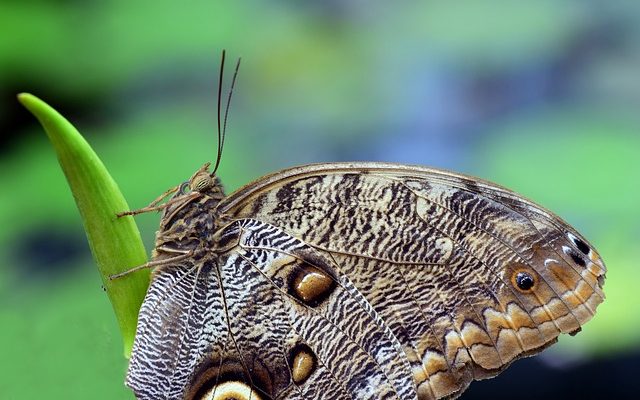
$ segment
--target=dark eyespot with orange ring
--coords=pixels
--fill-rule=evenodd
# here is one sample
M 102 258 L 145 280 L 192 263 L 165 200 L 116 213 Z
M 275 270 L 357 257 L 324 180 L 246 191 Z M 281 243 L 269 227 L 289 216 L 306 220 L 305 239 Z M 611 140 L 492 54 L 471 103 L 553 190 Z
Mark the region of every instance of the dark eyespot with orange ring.
M 525 271 L 516 271 L 513 276 L 513 281 L 519 290 L 526 292 L 530 292 L 535 286 L 535 280 L 533 276 L 529 272 Z

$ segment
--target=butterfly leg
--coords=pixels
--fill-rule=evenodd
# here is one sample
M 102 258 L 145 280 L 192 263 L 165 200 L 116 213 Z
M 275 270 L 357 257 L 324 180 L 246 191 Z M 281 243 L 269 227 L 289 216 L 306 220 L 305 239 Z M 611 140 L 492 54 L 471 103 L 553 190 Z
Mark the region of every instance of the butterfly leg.
M 194 250 L 190 250 L 185 252 L 175 250 L 173 251 L 168 251 L 166 252 L 181 253 L 175 256 L 163 259 L 150 261 L 141 265 L 137 266 L 125 271 L 115 274 L 109 276 L 109 280 L 114 280 L 122 277 L 134 272 L 147 268 L 153 268 L 164 265 L 172 264 L 178 261 L 186 259 L 193 256 Z
M 162 194 L 153 201 L 147 206 L 140 209 L 121 212 L 116 214 L 118 218 L 129 215 L 135 215 L 148 212 L 160 210 L 166 207 L 169 202 L 160 205 L 161 201 L 171 194 L 175 193 L 179 189 L 179 185 L 169 189 Z

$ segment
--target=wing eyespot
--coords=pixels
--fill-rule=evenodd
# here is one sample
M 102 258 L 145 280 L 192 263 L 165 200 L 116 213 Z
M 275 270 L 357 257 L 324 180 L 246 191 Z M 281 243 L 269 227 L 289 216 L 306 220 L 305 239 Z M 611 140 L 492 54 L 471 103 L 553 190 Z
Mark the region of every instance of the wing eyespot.
M 262 398 L 256 391 L 252 389 L 250 385 L 240 381 L 226 381 L 211 388 L 196 400 L 261 400 Z
M 563 250 L 565 254 L 569 256 L 573 261 L 576 264 L 582 267 L 586 267 L 586 262 L 576 251 L 571 248 L 567 246 L 563 246 Z
M 298 385 L 305 382 L 317 368 L 317 358 L 316 356 L 309 346 L 303 343 L 299 343 L 293 347 L 289 353 L 289 364 L 291 371 L 291 376 L 294 383 Z
M 512 282 L 515 287 L 520 291 L 525 293 L 529 293 L 535 289 L 536 285 L 536 281 L 533 275 L 529 272 L 525 270 L 515 270 L 512 276 Z
M 294 268 L 289 277 L 288 290 L 290 294 L 309 307 L 316 307 L 329 297 L 336 287 L 334 279 L 328 273 L 304 260 L 299 260 L 298 264 Z
M 226 359 L 222 362 L 208 358 L 194 373 L 191 383 L 184 396 L 184 400 L 260 400 L 268 398 L 273 389 L 271 377 L 265 365 L 260 361 L 256 359 L 251 363 L 252 368 L 247 371 L 240 360 Z
M 571 233 L 567 233 L 568 238 L 569 238 L 579 251 L 586 255 L 590 254 L 591 250 L 590 246 L 582 240 L 573 234 Z

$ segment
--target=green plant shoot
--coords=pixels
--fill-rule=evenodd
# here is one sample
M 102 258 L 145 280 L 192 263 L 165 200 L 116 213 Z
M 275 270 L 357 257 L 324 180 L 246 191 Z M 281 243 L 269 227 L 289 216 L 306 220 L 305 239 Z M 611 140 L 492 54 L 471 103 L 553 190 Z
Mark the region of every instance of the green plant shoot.
M 40 99 L 30 94 L 23 93 L 18 95 L 18 99 L 40 122 L 52 143 L 81 215 L 91 251 L 96 262 L 105 288 L 114 310 L 123 339 L 125 357 L 129 358 L 135 335 L 138 312 L 149 284 L 149 273 L 146 269 L 128 274 L 115 280 L 108 278 L 112 275 L 145 263 L 147 259 L 146 252 L 133 217 L 116 218 L 116 213 L 129 209 L 124 197 L 102 162 L 74 126 L 55 110 Z

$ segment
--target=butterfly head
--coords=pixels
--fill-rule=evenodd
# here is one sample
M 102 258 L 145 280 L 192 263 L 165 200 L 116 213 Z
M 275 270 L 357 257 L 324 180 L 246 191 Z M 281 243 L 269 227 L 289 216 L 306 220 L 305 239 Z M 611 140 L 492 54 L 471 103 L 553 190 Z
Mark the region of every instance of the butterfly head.
M 206 197 L 220 200 L 224 195 L 222 184 L 215 174 L 209 171 L 210 164 L 208 161 L 194 173 L 187 182 L 184 182 L 181 186 L 178 195 L 188 195 L 196 197 L 199 197 L 198 194 L 203 195 Z
M 182 225 L 193 226 L 195 220 L 211 219 L 211 211 L 215 209 L 220 200 L 225 197 L 223 186 L 218 177 L 213 173 L 209 172 L 210 163 L 207 162 L 201 167 L 186 181 L 172 189 L 173 195 L 169 201 L 165 203 L 163 217 L 161 223 L 161 230 L 167 230 L 171 228 L 176 224 Z
M 208 170 L 211 163 L 207 162 L 194 173 L 191 177 L 187 183 L 190 190 L 194 192 L 204 193 L 205 192 L 214 185 L 214 179 Z

